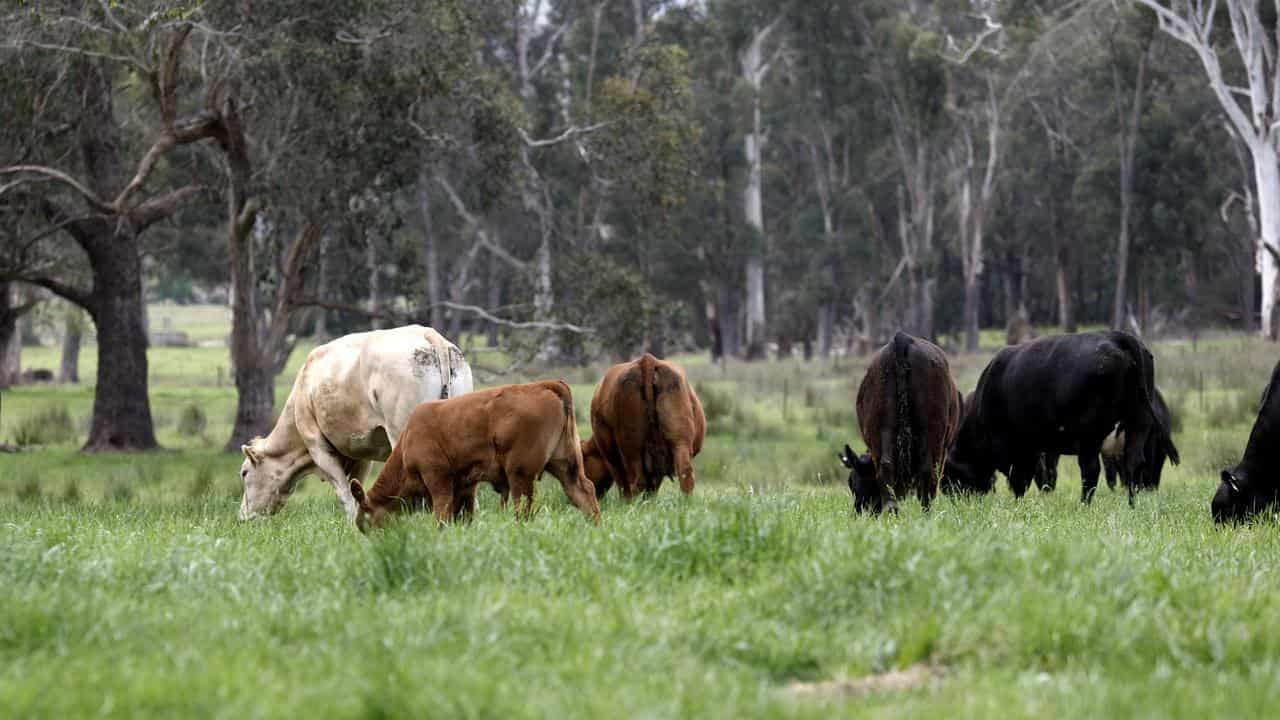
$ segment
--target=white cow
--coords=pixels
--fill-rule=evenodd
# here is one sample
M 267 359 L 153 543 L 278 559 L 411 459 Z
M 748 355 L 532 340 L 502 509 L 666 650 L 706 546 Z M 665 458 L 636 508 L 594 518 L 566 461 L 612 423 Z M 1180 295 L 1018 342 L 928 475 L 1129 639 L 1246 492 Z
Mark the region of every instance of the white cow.
M 415 325 L 347 335 L 312 350 L 299 372 L 272 433 L 242 446 L 245 457 L 241 470 L 244 492 L 239 516 L 245 520 L 278 511 L 303 475 L 313 471 L 332 484 L 350 520 L 355 518 L 357 505 L 351 494 L 349 477 L 363 481 L 372 461 L 386 461 L 413 409 L 423 401 L 447 398 L 472 391 L 472 371 L 457 347 L 432 328 Z

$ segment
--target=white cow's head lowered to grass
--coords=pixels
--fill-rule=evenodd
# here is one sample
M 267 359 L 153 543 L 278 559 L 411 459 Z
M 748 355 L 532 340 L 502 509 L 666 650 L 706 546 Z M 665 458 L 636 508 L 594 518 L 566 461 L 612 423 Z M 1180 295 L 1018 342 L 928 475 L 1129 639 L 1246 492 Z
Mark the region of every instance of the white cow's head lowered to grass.
M 273 457 L 265 453 L 265 439 L 255 438 L 241 448 L 245 456 L 240 472 L 243 488 L 240 518 L 246 520 L 273 514 L 280 509 L 296 484 L 296 471 L 285 458 Z

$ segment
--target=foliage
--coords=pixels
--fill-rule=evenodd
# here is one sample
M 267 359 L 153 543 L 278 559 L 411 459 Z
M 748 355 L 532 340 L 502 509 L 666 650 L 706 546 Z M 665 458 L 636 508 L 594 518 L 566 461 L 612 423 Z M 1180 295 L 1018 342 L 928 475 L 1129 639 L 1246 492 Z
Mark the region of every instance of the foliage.
M 47 406 L 25 417 L 12 428 L 12 436 L 14 444 L 20 447 L 29 447 L 72 442 L 76 436 L 75 424 L 66 406 L 59 404 Z

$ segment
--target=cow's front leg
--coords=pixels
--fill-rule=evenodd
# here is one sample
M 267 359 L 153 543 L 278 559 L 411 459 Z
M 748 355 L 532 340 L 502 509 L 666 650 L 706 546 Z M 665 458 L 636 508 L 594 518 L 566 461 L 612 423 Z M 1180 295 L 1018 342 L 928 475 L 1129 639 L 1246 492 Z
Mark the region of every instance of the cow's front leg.
M 309 447 L 308 450 L 321 476 L 332 485 L 343 507 L 349 521 L 354 522 L 357 516 L 358 504 L 351 493 L 350 484 L 347 478 L 347 467 L 346 458 L 340 456 L 327 447 Z M 367 463 L 364 468 L 367 472 Z
M 1082 448 L 1078 456 L 1078 464 L 1080 469 L 1082 485 L 1081 503 L 1090 504 L 1097 487 L 1101 470 L 1101 465 L 1099 457 L 1099 448 L 1088 450 Z

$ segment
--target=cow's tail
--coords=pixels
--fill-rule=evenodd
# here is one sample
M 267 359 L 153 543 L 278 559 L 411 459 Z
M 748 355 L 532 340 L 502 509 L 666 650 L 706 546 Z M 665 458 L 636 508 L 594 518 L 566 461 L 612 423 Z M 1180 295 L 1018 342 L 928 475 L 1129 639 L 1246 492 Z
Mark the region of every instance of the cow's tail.
M 657 489 L 648 487 L 652 477 L 660 477 L 671 473 L 669 454 L 665 444 L 659 417 L 658 400 L 659 389 L 657 359 L 649 353 L 644 353 L 638 361 L 641 377 L 641 386 L 646 415 L 646 426 L 643 457 L 643 463 L 645 474 L 646 489 Z
M 884 371 L 893 375 L 895 411 L 895 444 L 893 449 L 895 464 L 894 475 L 896 483 L 899 487 L 910 487 L 904 480 L 914 476 L 915 467 L 912 461 L 916 430 L 913 426 L 913 411 L 911 393 L 911 370 L 909 353 L 913 341 L 910 336 L 902 332 L 896 332 L 892 342 L 892 355 Z
M 1133 386 L 1137 388 L 1138 400 L 1141 406 L 1145 408 L 1151 417 L 1153 426 L 1168 434 L 1169 428 L 1165 428 L 1155 407 L 1154 361 L 1150 351 L 1135 337 L 1125 332 L 1115 332 L 1113 336 L 1114 341 L 1129 356 L 1133 364 L 1128 377 Z
M 568 462 L 568 472 L 571 477 L 577 477 L 583 472 L 584 464 L 580 437 L 577 430 L 574 403 L 571 390 L 568 384 L 562 380 L 557 380 L 552 383 L 552 390 L 560 398 L 565 416 L 561 437 L 561 443 L 562 451 L 566 454 Z

